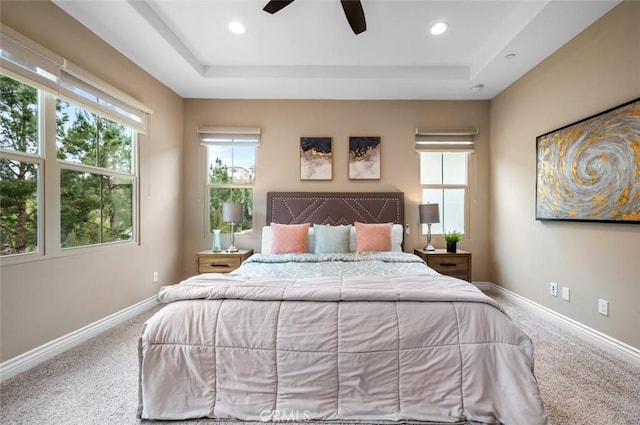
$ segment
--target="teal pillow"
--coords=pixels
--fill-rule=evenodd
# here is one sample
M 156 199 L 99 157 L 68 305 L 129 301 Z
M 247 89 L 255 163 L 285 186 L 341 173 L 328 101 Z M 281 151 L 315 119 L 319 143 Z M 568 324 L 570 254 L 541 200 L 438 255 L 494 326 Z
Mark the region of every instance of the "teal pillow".
M 315 254 L 328 253 L 348 253 L 350 250 L 349 242 L 351 225 L 343 225 L 337 226 L 314 224 L 315 250 Z

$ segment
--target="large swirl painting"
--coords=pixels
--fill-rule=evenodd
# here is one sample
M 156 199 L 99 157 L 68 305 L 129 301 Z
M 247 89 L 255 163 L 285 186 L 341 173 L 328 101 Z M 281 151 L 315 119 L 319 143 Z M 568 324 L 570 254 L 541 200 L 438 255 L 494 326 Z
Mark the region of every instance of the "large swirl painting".
M 572 124 L 537 137 L 537 147 L 536 220 L 567 220 L 640 223 L 640 97 L 622 105 Z

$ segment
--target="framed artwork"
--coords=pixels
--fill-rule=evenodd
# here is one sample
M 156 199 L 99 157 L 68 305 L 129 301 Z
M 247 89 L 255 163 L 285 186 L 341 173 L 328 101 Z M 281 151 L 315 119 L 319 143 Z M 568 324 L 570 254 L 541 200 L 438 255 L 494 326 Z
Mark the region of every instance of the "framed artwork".
M 537 159 L 536 168 L 536 220 L 559 220 L 640 223 L 640 97 L 624 104 L 537 137 L 536 142 Z
M 381 141 L 380 137 L 349 137 L 349 179 L 381 179 L 380 169 L 381 153 Z
M 332 180 L 332 139 L 329 137 L 300 137 L 300 180 Z

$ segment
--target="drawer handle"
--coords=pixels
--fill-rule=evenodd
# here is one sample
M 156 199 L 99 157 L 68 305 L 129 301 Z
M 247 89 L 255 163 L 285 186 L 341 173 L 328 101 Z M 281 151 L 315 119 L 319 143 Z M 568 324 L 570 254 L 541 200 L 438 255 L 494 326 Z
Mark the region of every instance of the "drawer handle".
M 211 263 L 210 266 L 213 267 L 230 267 L 230 265 L 229 264 L 217 263 Z
M 455 263 L 439 263 L 440 266 L 449 267 L 454 267 L 458 265 Z

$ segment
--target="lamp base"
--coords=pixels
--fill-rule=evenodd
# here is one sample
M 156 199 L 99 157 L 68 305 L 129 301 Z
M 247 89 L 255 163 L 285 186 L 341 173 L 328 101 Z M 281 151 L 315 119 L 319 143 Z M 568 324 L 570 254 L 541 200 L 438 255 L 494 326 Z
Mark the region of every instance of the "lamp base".
M 238 248 L 236 248 L 236 247 L 232 245 L 228 247 L 226 251 L 230 253 L 233 252 L 238 252 Z
M 435 249 L 429 242 L 429 245 L 428 243 L 424 249 L 423 247 L 423 250 L 428 251 L 435 251 Z

